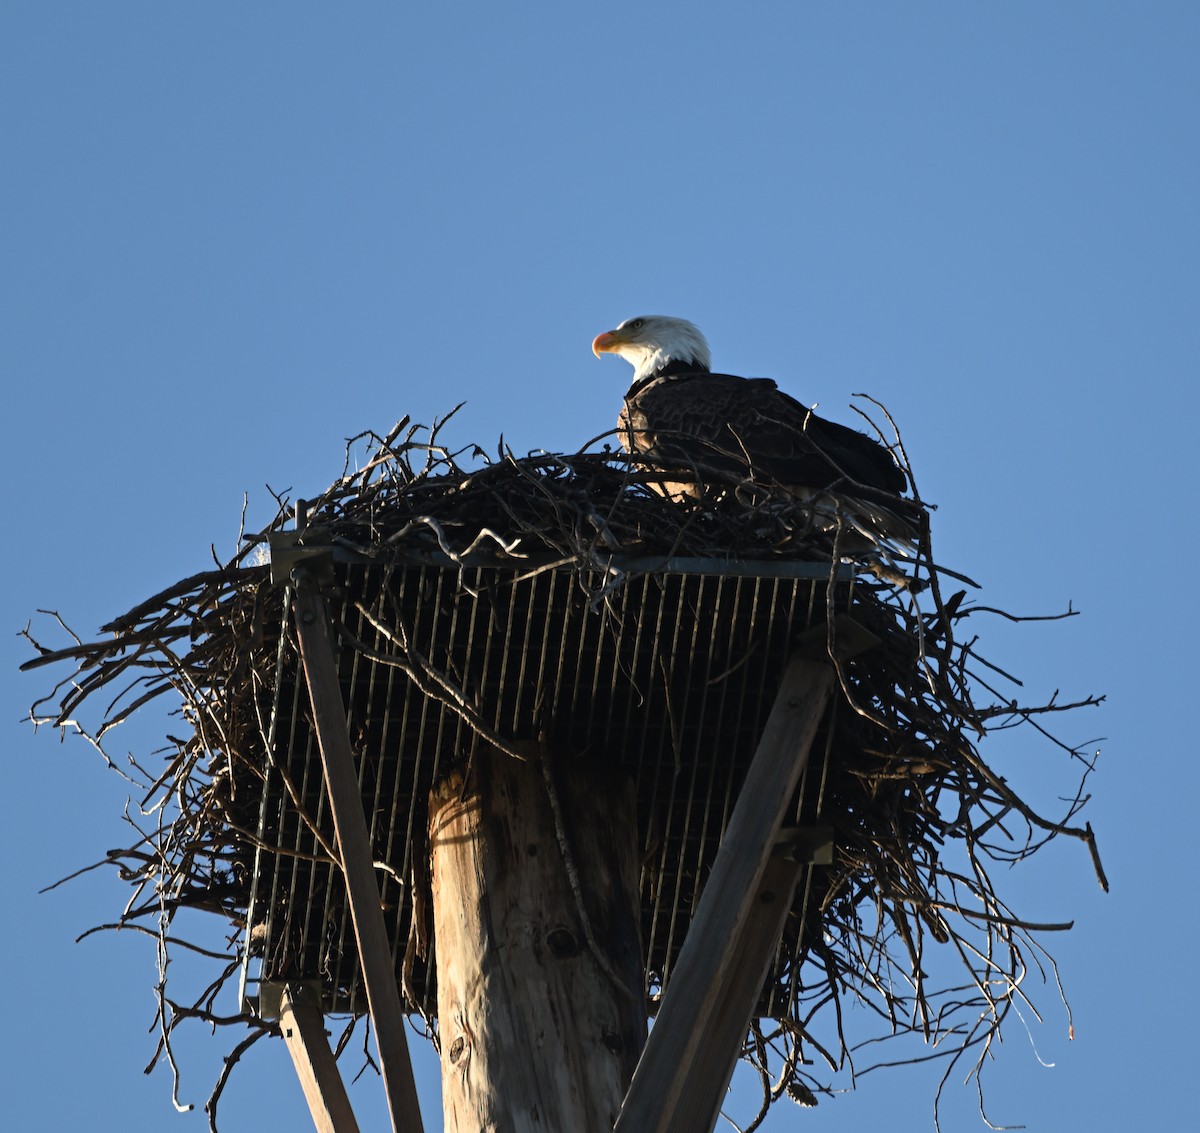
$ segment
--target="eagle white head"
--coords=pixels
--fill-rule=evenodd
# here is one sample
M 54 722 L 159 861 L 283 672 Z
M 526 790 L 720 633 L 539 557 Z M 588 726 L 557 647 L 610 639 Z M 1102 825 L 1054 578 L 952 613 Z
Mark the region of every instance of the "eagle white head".
M 592 345 L 593 352 L 598 358 L 602 352 L 616 353 L 634 366 L 634 382 L 652 375 L 673 362 L 693 365 L 698 371 L 707 372 L 711 367 L 710 349 L 703 335 L 695 325 L 683 319 L 666 316 L 640 316 L 626 320 L 613 330 L 605 332 L 595 338 Z

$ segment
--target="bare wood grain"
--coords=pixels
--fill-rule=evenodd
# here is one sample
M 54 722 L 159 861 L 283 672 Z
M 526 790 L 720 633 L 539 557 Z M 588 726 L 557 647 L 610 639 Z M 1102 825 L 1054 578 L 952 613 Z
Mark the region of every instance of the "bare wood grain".
M 319 1004 L 312 1001 L 310 992 L 302 985 L 295 987 L 286 984 L 281 995 L 279 1025 L 311 1113 L 317 1133 L 358 1133 L 359 1128 L 325 1031 L 323 1017 Z

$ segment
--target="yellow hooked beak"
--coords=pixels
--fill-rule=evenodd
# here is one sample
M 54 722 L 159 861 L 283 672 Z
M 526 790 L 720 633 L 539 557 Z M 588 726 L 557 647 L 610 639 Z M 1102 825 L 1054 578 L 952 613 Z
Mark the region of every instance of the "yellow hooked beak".
M 616 352 L 627 341 L 614 330 L 602 333 L 593 340 L 592 348 L 594 354 L 598 359 L 603 352 Z

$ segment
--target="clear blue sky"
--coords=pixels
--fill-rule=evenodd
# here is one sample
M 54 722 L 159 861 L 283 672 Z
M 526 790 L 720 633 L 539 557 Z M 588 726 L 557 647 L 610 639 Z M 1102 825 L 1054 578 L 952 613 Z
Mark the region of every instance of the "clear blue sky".
M 986 626 L 985 654 L 1026 677 L 1030 697 L 1107 692 L 1106 706 L 1060 723 L 1071 742 L 1106 736 L 1091 810 L 1114 891 L 1100 894 L 1083 850 L 1074 844 L 1000 880 L 1030 917 L 1075 919 L 1076 931 L 1052 941 L 1075 1012 L 1075 1041 L 1050 990 L 1032 1044 L 1014 1028 L 993 1067 L 989 1116 L 1036 1130 L 1187 1127 L 1193 1120 L 1194 1026 L 1186 951 L 1198 937 L 1193 809 L 1200 790 L 1194 733 L 1196 615 L 1171 579 L 1198 560 L 1194 509 L 1200 311 L 1199 6 L 1189 2 L 637 4 L 105 4 L 9 0 L 0 7 L 0 358 L 7 495 L 2 870 L 6 1126 L 28 1130 L 205 1129 L 203 1114 L 174 1115 L 167 1074 L 147 1078 L 154 969 L 149 941 L 108 935 L 73 945 L 75 934 L 118 913 L 126 889 L 100 874 L 40 897 L 36 890 L 122 841 L 123 786 L 82 743 L 32 735 L 19 721 L 48 678 L 14 675 L 27 653 L 16 634 L 36 608 L 57 608 L 82 633 L 234 548 L 244 492 L 254 526 L 271 511 L 265 485 L 310 495 L 340 473 L 344 437 L 409 415 L 425 422 L 464 400 L 457 438 L 570 450 L 612 423 L 629 370 L 589 355 L 591 336 L 636 313 L 679 313 L 702 325 L 722 370 L 775 377 L 795 396 L 846 422 L 852 392 L 880 397 L 897 417 L 934 519 L 939 558 L 984 583 L 983 600 L 1020 612 L 1084 611 L 1070 623 Z M 855 1093 L 806 1112 L 780 1108 L 768 1130 L 930 1129 L 934 1070 L 870 1074 Z M 221 1107 L 225 1131 L 305 1128 L 306 1112 L 281 1043 L 261 1044 L 238 1071 Z M 1051 792 L 1056 751 L 1029 739 L 985 751 L 1023 790 Z M 229 1041 L 198 1034 L 184 1045 L 183 1100 L 202 1105 Z M 980 1129 L 971 1089 L 952 1086 L 946 1129 Z M 436 1066 L 426 1052 L 418 1066 L 430 1133 L 440 1128 Z M 381 1127 L 381 1092 L 370 1074 L 353 1090 L 364 1127 Z M 156 722 L 138 720 L 117 748 L 148 742 Z

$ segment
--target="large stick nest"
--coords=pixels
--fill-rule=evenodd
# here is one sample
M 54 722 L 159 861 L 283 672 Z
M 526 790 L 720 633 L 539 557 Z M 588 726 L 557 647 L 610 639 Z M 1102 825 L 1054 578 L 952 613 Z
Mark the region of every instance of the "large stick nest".
M 220 1015 L 214 1000 L 256 945 L 246 918 L 254 870 L 265 854 L 296 851 L 262 842 L 260 814 L 281 647 L 292 648 L 283 586 L 274 584 L 262 550 L 298 522 L 324 542 L 381 564 L 397 553 L 431 552 L 453 563 L 486 553 L 498 559 L 575 571 L 594 608 L 610 602 L 629 575 L 612 567 L 612 555 L 822 563 L 829 569 L 831 594 L 840 569 L 855 574 L 853 616 L 880 644 L 862 657 L 847 661 L 829 637 L 842 695 L 826 790 L 838 831 L 833 865 L 822 870 L 802 913 L 811 920 L 785 975 L 785 1006 L 752 1027 L 742 1056 L 763 1076 L 763 1106 L 748 1128 L 782 1095 L 810 1105 L 840 1070 L 858 1074 L 879 1036 L 912 1036 L 934 1047 L 950 1068 L 971 1051 L 976 1074 L 1011 1007 L 1023 1000 L 1026 972 L 1054 966 L 1035 936 L 1067 924 L 1029 924 L 996 894 L 988 866 L 1027 859 L 1057 836 L 1083 840 L 1104 883 L 1090 825 L 1078 822 L 1091 762 L 1080 747 L 1056 739 L 1046 728 L 1047 716 L 1101 700 L 1023 704 L 997 687 L 1012 679 L 980 657 L 968 619 L 1001 611 L 969 602 L 970 581 L 934 563 L 926 524 L 917 547 L 904 548 L 877 537 L 832 494 L 801 504 L 758 484 L 713 483 L 697 468 L 698 499 L 665 499 L 653 486 L 681 475 L 611 452 L 490 456 L 475 446 L 452 453 L 433 431 L 403 422 L 384 438 L 368 433 L 349 442 L 345 472 L 321 497 L 301 505 L 276 496 L 277 514 L 232 560 L 181 580 L 102 628 L 110 637 L 49 648 L 27 635 L 40 654 L 25 667 L 70 662 L 73 670 L 32 708 L 32 720 L 82 732 L 103 754 L 107 732 L 164 693 L 183 726 L 171 726 L 161 766 L 140 757 L 121 769 L 139 789 L 132 844 L 105 857 L 134 888 L 128 904 L 108 928 L 136 929 L 156 936 L 161 950 L 191 949 L 217 968 L 199 997 L 179 1000 L 160 982 L 157 1053 L 174 1067 L 171 1034 L 188 1017 L 250 1030 L 233 1048 L 207 1107 L 215 1130 L 217 1101 L 233 1064 L 250 1044 L 276 1027 L 246 1011 Z M 1046 815 L 984 761 L 977 745 L 988 732 L 1020 725 L 1078 766 L 1073 794 Z M 218 950 L 174 927 L 181 910 L 215 911 L 234 928 Z M 310 824 L 315 858 L 332 859 L 327 825 L 301 815 Z M 845 1021 L 850 1001 L 865 1005 L 878 1026 L 869 1034 Z M 461 714 L 489 743 L 505 746 L 463 703 Z M 408 677 L 443 687 L 447 674 L 431 669 Z M 84 704 L 102 704 L 95 728 L 82 726 Z M 936 951 L 958 960 L 958 974 L 934 961 Z M 897 436 L 891 447 L 913 481 Z M 339 647 L 352 650 L 362 644 L 344 635 Z M 921 1061 L 928 1050 L 888 1061 Z

